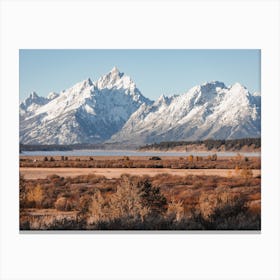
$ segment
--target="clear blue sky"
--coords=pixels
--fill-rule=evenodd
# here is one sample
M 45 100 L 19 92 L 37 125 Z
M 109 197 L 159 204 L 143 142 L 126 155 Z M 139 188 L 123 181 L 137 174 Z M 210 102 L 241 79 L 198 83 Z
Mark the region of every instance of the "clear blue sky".
M 118 66 L 119 70 L 132 78 L 143 95 L 154 100 L 162 94 L 171 95 L 185 92 L 194 86 L 209 81 L 216 80 L 221 81 L 228 85 L 239 82 L 248 88 L 250 92 L 260 91 L 260 66 L 261 54 L 260 50 L 19 50 L 20 80 L 20 99 L 22 100 L 26 97 L 33 91 L 37 92 L 41 96 L 45 96 L 52 91 L 59 92 L 70 87 L 76 83 L 89 77 L 94 81 L 111 70 L 114 66 Z

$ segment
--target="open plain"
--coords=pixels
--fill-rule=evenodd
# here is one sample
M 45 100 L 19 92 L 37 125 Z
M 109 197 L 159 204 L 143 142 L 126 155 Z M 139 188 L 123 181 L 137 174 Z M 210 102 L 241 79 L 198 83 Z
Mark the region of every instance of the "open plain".
M 230 230 L 260 230 L 261 196 L 261 157 L 247 157 L 237 154 L 233 157 L 220 157 L 213 154 L 208 156 L 162 157 L 130 157 L 108 156 L 92 157 L 88 156 L 80 157 L 50 156 L 20 156 L 20 229 L 25 230 L 56 230 L 60 229 L 77 230 L 180 230 Z
M 226 177 L 230 175 L 235 173 L 234 169 L 176 169 L 164 168 L 160 169 L 154 168 L 94 168 L 32 168 L 25 168 L 20 168 L 20 173 L 27 179 L 43 179 L 51 175 L 55 174 L 61 177 L 74 177 L 84 175 L 94 175 L 103 176 L 110 179 L 115 178 L 119 178 L 123 174 L 129 174 L 135 176 L 141 176 L 145 175 L 150 176 L 155 176 L 163 173 L 167 174 L 180 176 L 195 175 L 217 176 Z M 260 176 L 260 169 L 256 169 L 252 171 L 254 177 Z

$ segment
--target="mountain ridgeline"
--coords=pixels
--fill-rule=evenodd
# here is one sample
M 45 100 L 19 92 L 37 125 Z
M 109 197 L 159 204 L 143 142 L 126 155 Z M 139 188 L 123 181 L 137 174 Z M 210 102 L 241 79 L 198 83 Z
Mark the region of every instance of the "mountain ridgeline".
M 228 87 L 224 83 L 215 81 L 196 86 L 182 94 L 169 97 L 162 95 L 157 101 L 152 101 L 144 96 L 131 78 L 114 67 L 111 71 L 94 82 L 89 79 L 79 82 L 72 87 L 59 93 L 52 92 L 46 97 L 40 97 L 34 91 L 19 106 L 20 120 L 20 143 L 27 145 L 68 145 L 79 144 L 136 145 L 141 145 L 159 142 L 182 141 L 193 141 L 209 139 L 226 139 L 261 138 L 261 97 L 259 93 L 250 93 L 245 86 L 238 83 Z

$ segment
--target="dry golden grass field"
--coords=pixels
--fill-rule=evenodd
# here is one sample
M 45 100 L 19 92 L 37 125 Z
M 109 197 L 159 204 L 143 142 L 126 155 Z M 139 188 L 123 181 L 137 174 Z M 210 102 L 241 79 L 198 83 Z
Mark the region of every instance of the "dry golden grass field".
M 238 155 L 231 158 L 219 158 L 215 156 L 201 157 L 165 157 L 159 158 L 137 157 L 69 157 L 20 157 L 20 230 L 27 230 L 261 230 L 261 158 L 248 158 Z
M 172 175 L 182 176 L 191 175 L 221 176 L 226 177 L 230 175 L 235 173 L 234 169 L 176 169 L 164 168 L 160 169 L 154 168 L 94 168 L 35 168 L 25 168 L 20 168 L 20 173 L 27 179 L 42 179 L 54 174 L 64 177 L 76 177 L 76 176 L 92 174 L 103 176 L 110 179 L 120 177 L 123 173 L 128 174 L 136 176 L 143 176 L 141 175 L 154 176 L 164 173 Z M 260 170 L 252 170 L 253 174 L 253 177 L 260 176 Z

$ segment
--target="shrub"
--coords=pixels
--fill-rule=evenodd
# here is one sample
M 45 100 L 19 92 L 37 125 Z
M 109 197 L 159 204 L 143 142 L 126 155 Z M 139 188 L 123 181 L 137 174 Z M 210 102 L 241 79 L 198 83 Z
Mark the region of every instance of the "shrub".
M 94 193 L 94 194 L 88 207 L 89 213 L 90 213 L 90 217 L 88 220 L 89 223 L 95 223 L 99 221 L 103 221 L 108 220 L 110 213 L 108 213 L 108 208 L 103 197 L 102 196 L 100 190 L 99 190 Z
M 240 169 L 238 165 L 236 165 L 235 168 L 235 176 L 240 176 Z
M 173 197 L 168 205 L 167 214 L 167 216 L 172 218 L 175 219 L 177 220 L 175 221 L 181 221 L 184 216 L 184 209 L 183 202 L 181 201 L 176 201 Z
M 245 179 L 247 180 L 253 177 L 253 173 L 251 169 L 247 168 L 243 168 L 241 171 L 241 176 Z
M 52 198 L 48 197 L 47 197 L 43 199 L 41 204 L 42 208 L 53 208 L 54 206 L 54 200 Z
M 158 215 L 166 211 L 167 205 L 166 198 L 160 193 L 160 189 L 152 186 L 148 180 L 144 180 L 136 181 L 127 175 L 123 175 L 117 188 L 116 192 L 106 199 L 101 194 L 98 190 L 93 196 L 88 209 L 90 214 L 88 220 L 92 223 L 99 223 L 117 220 L 120 219 L 123 221 L 143 221 L 149 215 Z
M 154 157 L 149 158 L 149 160 L 161 160 L 161 158 L 157 156 L 152 156 Z
M 144 218 L 150 211 L 148 207 L 142 203 L 142 192 L 140 188 L 127 177 L 123 177 L 121 183 L 117 188 L 117 191 L 111 196 L 109 204 L 109 211 L 113 218 L 119 218 L 124 217 L 128 218 L 133 219 L 141 218 L 143 220 Z
M 202 161 L 203 159 L 204 158 L 200 156 L 196 156 L 195 159 L 197 161 Z
M 193 162 L 194 158 L 194 156 L 193 155 L 189 155 L 188 157 L 188 161 L 191 162 Z
M 73 203 L 70 198 L 65 197 L 61 197 L 57 199 L 55 203 L 55 209 L 62 211 L 71 211 L 73 208 Z
M 143 181 L 138 182 L 138 186 L 136 186 L 140 189 L 141 195 L 141 201 L 142 205 L 148 208 L 154 213 L 162 213 L 166 211 L 167 205 L 167 201 L 165 197 L 161 194 L 160 189 L 159 187 L 153 187 L 151 183 L 148 179 L 144 179 Z
M 209 224 L 207 229 L 224 230 L 237 230 L 241 229 L 246 230 L 260 230 L 261 222 L 260 215 L 249 212 L 244 199 L 240 196 L 233 196 L 230 200 L 223 202 L 219 203 L 212 214 L 208 218 Z
M 223 191 L 219 193 L 201 194 L 199 202 L 199 208 L 201 215 L 201 222 L 206 229 L 224 229 L 228 230 L 233 229 L 253 229 L 257 230 L 260 229 L 260 215 L 252 213 L 247 208 L 246 201 L 242 195 L 234 193 L 230 193 L 227 191 Z
M 227 178 L 232 178 L 232 174 L 233 175 L 231 170 L 230 170 L 228 171 L 227 172 Z
M 23 175 L 20 174 L 19 189 L 19 195 L 20 205 L 20 209 L 24 208 L 26 203 L 27 195 L 26 186 L 26 182 Z
M 92 196 L 87 194 L 82 196 L 81 196 L 79 200 L 78 209 L 78 216 L 84 217 L 88 215 L 89 213 L 90 205 L 92 201 Z
M 212 162 L 213 161 L 216 161 L 217 159 L 217 154 L 213 154 L 211 157 Z
M 217 203 L 215 207 L 213 212 L 208 218 L 213 221 L 213 220 L 217 222 L 218 219 L 226 219 L 233 216 L 236 216 L 243 212 L 247 210 L 247 208 L 245 205 L 245 199 L 240 196 L 235 195 L 231 197 L 227 196 L 225 200 L 220 197 L 218 198 Z
M 241 162 L 243 158 L 243 156 L 239 153 L 237 153 L 235 157 L 235 159 L 237 162 Z

